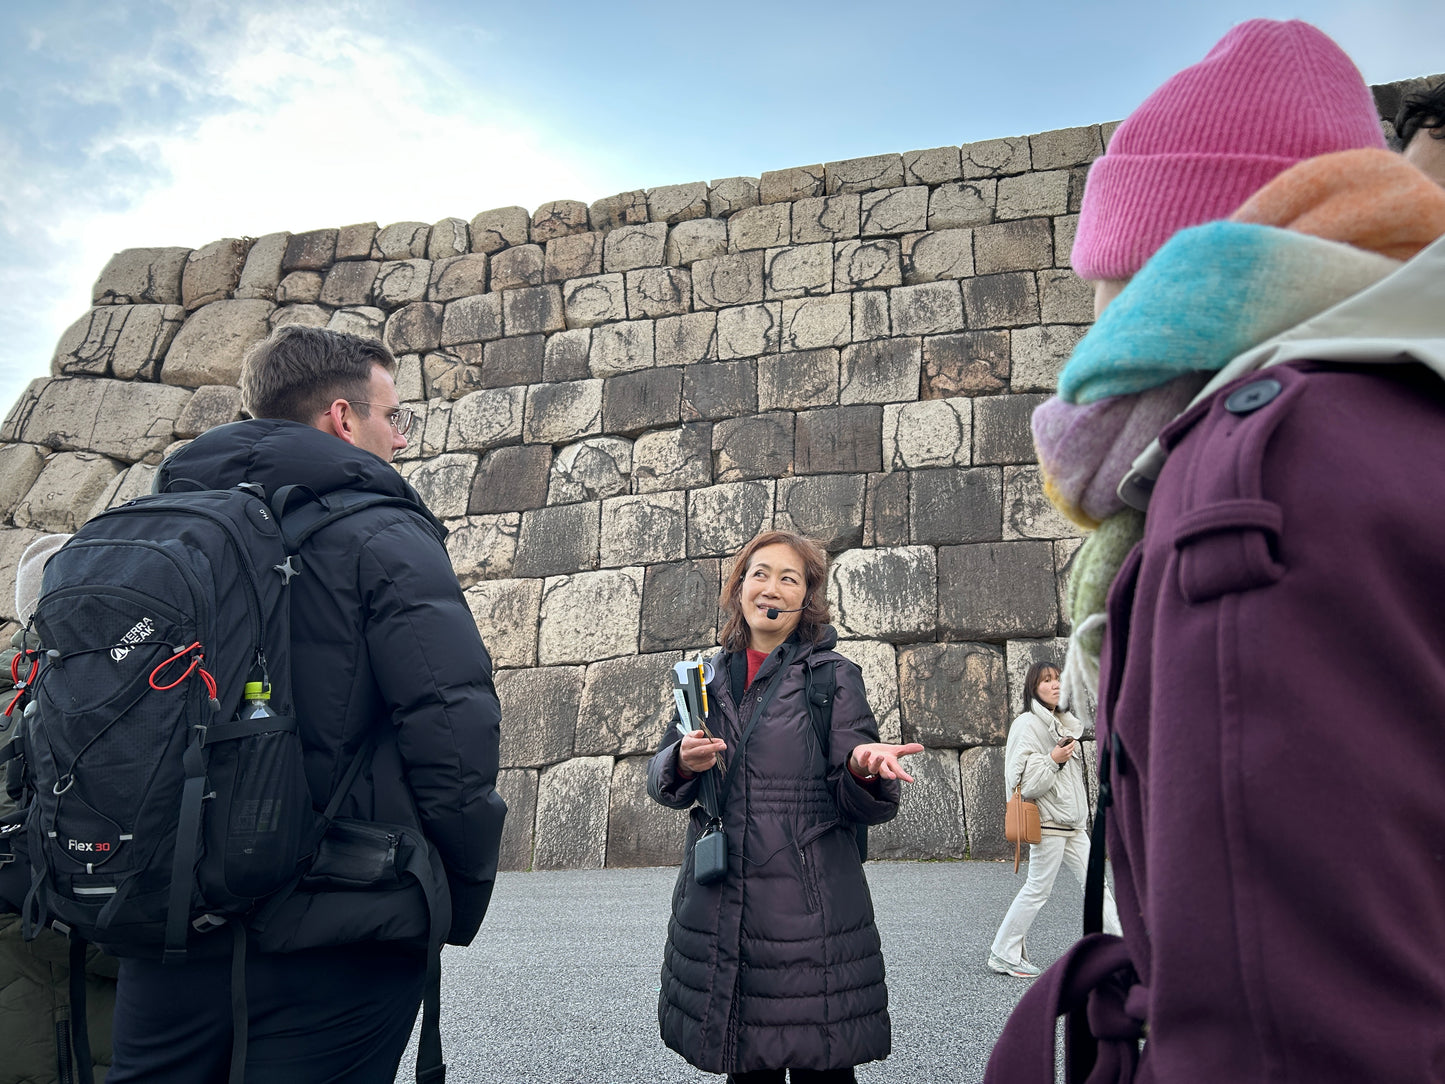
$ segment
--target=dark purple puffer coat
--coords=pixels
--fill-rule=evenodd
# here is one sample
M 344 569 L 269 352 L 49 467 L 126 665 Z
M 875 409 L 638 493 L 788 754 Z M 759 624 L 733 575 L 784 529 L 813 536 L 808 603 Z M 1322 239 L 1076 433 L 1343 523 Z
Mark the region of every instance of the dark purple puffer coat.
M 662 974 L 659 1015 L 663 1040 L 696 1067 L 717 1073 L 788 1067 L 823 1069 L 849 1066 L 887 1057 L 891 1040 L 881 948 L 853 825 L 885 822 L 898 812 L 897 782 L 859 783 L 846 768 L 847 755 L 859 744 L 879 740 L 858 667 L 829 649 L 837 640 L 829 627 L 819 645 L 788 642 L 767 658 L 742 697 L 737 656 L 718 655 L 709 689 L 711 728 L 728 742 L 727 768 L 737 772 L 723 810 L 730 855 L 728 876 L 717 884 L 698 886 L 693 875 L 692 846 L 707 818 L 700 806 L 693 806 L 682 867 L 676 884 Z M 684 781 L 679 778 L 675 727 L 649 766 L 649 794 L 664 805 L 687 809 L 698 796 L 700 777 Z M 826 768 L 806 709 L 804 668 L 836 662 L 836 692 Z M 791 656 L 776 694 L 750 737 L 740 763 L 736 744 L 759 698 L 777 673 L 785 653 Z

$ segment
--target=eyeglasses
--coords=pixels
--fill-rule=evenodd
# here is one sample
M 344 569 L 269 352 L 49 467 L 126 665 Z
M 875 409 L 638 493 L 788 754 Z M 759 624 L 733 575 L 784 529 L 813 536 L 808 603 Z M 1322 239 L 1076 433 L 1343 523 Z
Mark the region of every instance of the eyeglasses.
M 405 437 L 408 433 L 417 415 L 413 409 L 405 407 L 388 408 L 387 418 L 394 431 L 399 435 Z M 364 405 L 370 407 L 382 405 L 363 401 L 349 400 L 352 405 Z

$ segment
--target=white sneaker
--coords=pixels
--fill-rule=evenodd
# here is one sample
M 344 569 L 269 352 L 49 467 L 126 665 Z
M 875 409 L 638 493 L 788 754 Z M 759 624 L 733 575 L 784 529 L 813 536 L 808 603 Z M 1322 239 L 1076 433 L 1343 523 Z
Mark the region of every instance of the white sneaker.
M 1042 969 L 1025 960 L 1017 962 L 1009 962 L 991 952 L 988 957 L 988 967 L 995 972 L 1020 978 L 1035 978 L 1042 974 Z

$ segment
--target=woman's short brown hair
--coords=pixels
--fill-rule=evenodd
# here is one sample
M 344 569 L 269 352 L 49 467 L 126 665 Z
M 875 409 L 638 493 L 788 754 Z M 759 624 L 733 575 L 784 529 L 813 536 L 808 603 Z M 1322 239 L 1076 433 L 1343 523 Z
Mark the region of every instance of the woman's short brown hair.
M 805 580 L 805 602 L 796 631 L 799 639 L 815 643 L 823 636 L 823 630 L 832 620 L 826 595 L 827 553 L 816 542 L 798 533 L 784 530 L 770 530 L 755 536 L 736 555 L 720 596 L 720 607 L 727 617 L 719 639 L 721 645 L 726 651 L 741 652 L 748 647 L 750 635 L 739 600 L 741 588 L 752 557 L 760 549 L 773 544 L 783 544 L 792 548 L 802 561 Z

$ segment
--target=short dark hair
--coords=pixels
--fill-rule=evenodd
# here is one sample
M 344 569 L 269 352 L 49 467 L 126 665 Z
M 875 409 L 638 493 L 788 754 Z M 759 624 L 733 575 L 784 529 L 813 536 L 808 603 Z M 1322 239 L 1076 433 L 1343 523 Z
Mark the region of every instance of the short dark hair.
M 800 640 L 817 643 L 832 618 L 826 595 L 827 553 L 818 543 L 796 532 L 783 530 L 770 530 L 757 535 L 742 548 L 736 556 L 720 595 L 720 607 L 727 616 L 719 641 L 724 650 L 741 653 L 750 643 L 749 631 L 739 599 L 749 563 L 756 552 L 767 546 L 780 543 L 791 547 L 801 559 L 805 581 L 805 602 L 796 631 Z
M 1445 138 L 1445 102 L 1445 78 L 1431 88 L 1405 97 L 1395 117 L 1394 125 L 1402 151 L 1421 129 L 1431 129 L 1432 138 Z
M 375 365 L 394 375 L 397 360 L 381 342 L 342 332 L 300 325 L 289 325 L 279 328 L 249 351 L 243 364 L 240 380 L 243 407 L 252 417 L 290 420 L 310 424 L 337 398 L 365 401 Z M 369 416 L 369 408 L 357 406 L 363 415 Z
M 1028 669 L 1025 679 L 1024 711 L 1031 711 L 1033 702 L 1037 700 L 1037 688 L 1042 679 L 1045 672 L 1052 671 L 1056 674 L 1061 674 L 1060 667 L 1050 659 L 1037 659 Z

